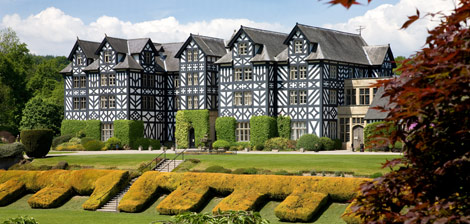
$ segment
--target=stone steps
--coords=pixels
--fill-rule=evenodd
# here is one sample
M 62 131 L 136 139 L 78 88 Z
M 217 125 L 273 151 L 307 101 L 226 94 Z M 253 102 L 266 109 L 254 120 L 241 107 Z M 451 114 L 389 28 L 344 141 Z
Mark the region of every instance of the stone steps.
M 183 161 L 184 160 L 166 160 L 159 166 L 155 168 L 156 171 L 163 172 L 170 172 L 175 168 L 180 165 Z

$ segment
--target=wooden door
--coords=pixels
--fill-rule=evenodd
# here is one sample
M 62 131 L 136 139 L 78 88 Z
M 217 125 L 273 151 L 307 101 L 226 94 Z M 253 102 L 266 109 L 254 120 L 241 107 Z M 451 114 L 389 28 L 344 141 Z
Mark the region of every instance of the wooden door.
M 355 126 L 353 129 L 353 141 L 354 149 L 358 150 L 364 142 L 363 133 L 364 135 L 363 127 L 361 126 Z

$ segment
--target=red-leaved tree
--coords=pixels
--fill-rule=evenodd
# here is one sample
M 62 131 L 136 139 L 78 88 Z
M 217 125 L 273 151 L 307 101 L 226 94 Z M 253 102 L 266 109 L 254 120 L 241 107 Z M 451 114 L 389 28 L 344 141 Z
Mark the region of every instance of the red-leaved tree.
M 403 158 L 390 161 L 384 164 L 384 168 L 394 168 L 394 170 L 373 181 L 363 184 L 351 210 L 354 215 L 358 216 L 366 223 L 470 223 L 470 31 L 468 22 L 470 17 L 470 0 L 460 0 L 457 6 L 450 15 L 432 14 L 427 15 L 441 18 L 440 25 L 429 32 L 425 47 L 414 55 L 412 61 L 408 59 L 403 62 L 401 77 L 379 82 L 377 86 L 384 85 L 387 89 L 385 94 L 396 106 L 391 108 L 387 121 L 395 127 L 404 127 L 392 133 L 390 141 L 401 139 L 405 144 Z M 355 0 L 331 0 L 330 4 L 341 4 L 347 7 L 359 3 Z M 420 17 L 418 11 L 416 15 L 410 16 L 402 28 L 406 28 Z

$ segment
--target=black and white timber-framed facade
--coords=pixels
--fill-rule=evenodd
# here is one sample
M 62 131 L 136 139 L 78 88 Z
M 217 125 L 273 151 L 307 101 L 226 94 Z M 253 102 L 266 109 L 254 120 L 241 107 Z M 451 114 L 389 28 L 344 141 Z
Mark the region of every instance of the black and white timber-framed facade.
M 126 40 L 107 36 L 100 42 L 77 40 L 69 57 L 70 63 L 62 72 L 65 78 L 65 118 L 78 120 L 97 119 L 103 121 L 103 140 L 113 134 L 105 131 L 112 128 L 112 121 L 122 119 L 143 120 L 145 125 L 145 137 L 174 142 L 175 115 L 177 110 L 208 109 L 213 117 L 233 116 L 237 121 L 237 141 L 249 141 L 249 119 L 253 116 L 265 115 L 272 116 L 284 115 L 292 118 L 292 140 L 306 133 L 342 139 L 347 149 L 354 141 L 356 131 L 365 126 L 364 118 L 377 90 L 368 86 L 376 80 L 391 77 L 395 66 L 389 45 L 369 46 L 360 35 L 304 25 L 297 23 L 290 33 L 281 33 L 242 26 L 225 45 L 222 39 L 191 34 L 185 42 L 164 44 L 154 43 L 148 38 Z M 211 137 L 215 138 L 212 127 L 215 122 L 211 122 Z

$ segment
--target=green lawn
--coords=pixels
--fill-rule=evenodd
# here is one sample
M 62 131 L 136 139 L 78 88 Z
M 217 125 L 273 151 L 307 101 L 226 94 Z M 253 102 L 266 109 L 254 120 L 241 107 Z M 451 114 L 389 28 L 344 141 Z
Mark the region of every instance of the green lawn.
M 334 171 L 353 172 L 357 175 L 369 175 L 378 172 L 388 172 L 380 168 L 382 163 L 387 159 L 397 158 L 400 156 L 392 155 L 316 155 L 306 154 L 300 155 L 270 154 L 265 155 L 255 154 L 239 154 L 237 155 L 186 155 L 185 159 L 193 158 L 202 161 L 190 169 L 195 170 L 203 170 L 208 167 L 214 165 L 219 165 L 230 169 L 255 167 L 261 169 L 268 169 L 273 171 L 282 170 L 293 172 L 304 170 L 327 171 Z M 32 164 L 35 165 L 54 165 L 61 161 L 66 161 L 71 165 L 92 166 L 96 168 L 106 168 L 135 169 L 143 162 L 148 162 L 157 155 L 151 154 L 114 154 L 112 155 L 69 155 L 49 157 L 40 159 L 35 159 Z M 172 158 L 175 156 L 169 153 L 168 157 Z
M 141 213 L 114 213 L 86 211 L 80 207 L 86 201 L 88 197 L 80 196 L 75 196 L 64 205 L 56 209 L 31 209 L 27 203 L 27 201 L 31 195 L 30 194 L 5 207 L 0 207 L 0 223 L 9 218 L 20 216 L 18 215 L 33 217 L 41 224 L 60 224 L 64 223 L 85 224 L 91 223 L 108 224 L 146 224 L 155 221 L 162 221 L 171 219 L 172 216 L 160 215 L 156 212 L 155 208 L 162 199 L 158 200 L 145 211 Z M 314 223 L 321 224 L 344 223 L 340 217 L 346 208 L 346 204 L 340 204 L 332 203 Z M 280 202 L 270 201 L 260 211 L 262 217 L 266 218 L 272 223 L 281 223 L 274 214 L 274 209 Z M 223 198 L 213 198 L 201 212 L 210 212 Z

